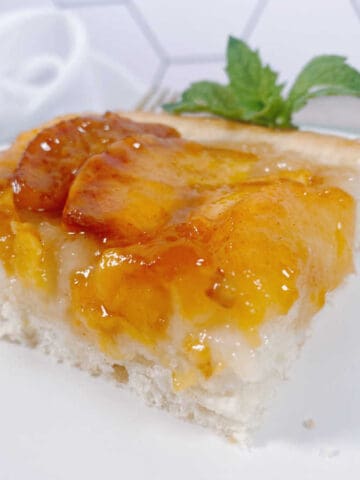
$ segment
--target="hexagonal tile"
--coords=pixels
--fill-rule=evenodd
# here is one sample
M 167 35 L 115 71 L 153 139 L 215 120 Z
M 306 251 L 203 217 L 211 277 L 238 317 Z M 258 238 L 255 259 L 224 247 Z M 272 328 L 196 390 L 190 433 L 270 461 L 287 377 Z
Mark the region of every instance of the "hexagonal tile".
M 296 1 L 290 2 L 286 0 L 271 0 L 266 6 L 259 21 L 250 37 L 252 45 L 260 48 L 263 58 L 271 64 L 276 70 L 280 71 L 283 78 L 289 80 L 293 79 L 305 63 L 316 55 L 328 53 L 345 55 L 355 67 L 360 68 L 360 31 L 359 20 L 349 1 L 339 0 Z
M 224 0 L 220 1 L 198 0 L 183 0 L 175 3 L 168 0 L 134 0 L 149 25 L 155 33 L 163 47 L 171 57 L 189 55 L 193 56 L 211 54 L 222 54 L 229 34 L 241 36 L 252 13 L 258 3 L 251 0 Z
M 158 56 L 151 46 L 148 40 L 125 6 L 109 6 L 69 9 L 74 12 L 84 21 L 89 37 L 90 45 L 94 50 L 107 57 L 121 66 L 126 68 L 141 81 L 149 85 L 151 84 L 160 63 Z

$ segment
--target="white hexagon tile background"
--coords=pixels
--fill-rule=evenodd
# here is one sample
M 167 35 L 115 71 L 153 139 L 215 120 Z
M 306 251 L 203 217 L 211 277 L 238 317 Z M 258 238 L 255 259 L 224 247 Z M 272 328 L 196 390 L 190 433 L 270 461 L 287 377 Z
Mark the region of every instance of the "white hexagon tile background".
M 259 49 L 264 59 L 279 72 L 282 80 L 291 81 L 303 65 L 314 55 L 330 53 L 345 55 L 352 65 L 360 70 L 360 0 L 106 0 L 0 0 L 0 143 L 9 140 L 18 131 L 54 115 L 72 111 L 136 108 L 145 98 L 147 107 L 176 95 L 191 82 L 204 79 L 225 81 L 224 66 L 224 55 L 228 34 L 240 37 Z M 299 122 L 342 128 L 360 132 L 360 100 L 341 98 L 330 98 L 315 100 L 300 114 Z

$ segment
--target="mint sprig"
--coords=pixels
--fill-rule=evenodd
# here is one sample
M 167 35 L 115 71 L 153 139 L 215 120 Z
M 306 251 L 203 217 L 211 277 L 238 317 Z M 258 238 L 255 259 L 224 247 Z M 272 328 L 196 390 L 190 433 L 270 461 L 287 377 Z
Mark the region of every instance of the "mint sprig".
M 226 86 L 215 82 L 202 81 L 191 84 L 189 88 L 184 91 L 179 102 L 162 105 L 165 110 L 172 113 L 194 113 L 205 112 L 231 119 L 255 124 L 281 128 L 293 127 L 292 120 L 292 115 L 305 106 L 310 99 L 317 97 L 335 95 L 347 95 L 360 97 L 360 72 L 347 64 L 345 56 L 327 55 L 318 56 L 307 63 L 296 79 L 287 96 L 283 95 L 284 85 L 278 82 L 278 74 L 267 65 L 263 64 L 257 50 L 253 50 L 243 41 L 229 36 L 227 48 L 227 63 L 226 70 L 229 82 Z

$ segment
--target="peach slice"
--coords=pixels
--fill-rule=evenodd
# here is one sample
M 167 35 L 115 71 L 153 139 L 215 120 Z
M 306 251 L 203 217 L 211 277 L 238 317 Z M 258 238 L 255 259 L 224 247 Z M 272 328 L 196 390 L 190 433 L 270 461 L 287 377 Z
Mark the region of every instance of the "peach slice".
M 68 119 L 42 130 L 30 141 L 23 154 L 18 167 L 15 172 L 13 182 L 13 189 L 16 206 L 22 208 L 34 211 L 61 211 L 65 203 L 69 188 L 79 168 L 90 155 L 106 151 L 110 144 L 128 135 L 136 133 L 149 133 L 161 137 L 175 137 L 179 135 L 175 129 L 158 124 L 143 124 L 133 122 L 114 113 L 109 112 L 101 116 L 87 116 Z
M 114 237 L 121 240 L 123 244 L 130 244 L 151 237 L 169 222 L 180 223 L 210 195 L 217 189 L 225 189 L 244 180 L 251 164 L 255 160 L 253 156 L 223 149 L 209 148 L 177 138 L 160 138 L 150 135 L 138 135 L 122 139 L 109 147 L 108 152 L 93 156 L 86 161 L 71 186 L 63 214 L 64 221 L 68 226 L 91 231 L 99 235 Z

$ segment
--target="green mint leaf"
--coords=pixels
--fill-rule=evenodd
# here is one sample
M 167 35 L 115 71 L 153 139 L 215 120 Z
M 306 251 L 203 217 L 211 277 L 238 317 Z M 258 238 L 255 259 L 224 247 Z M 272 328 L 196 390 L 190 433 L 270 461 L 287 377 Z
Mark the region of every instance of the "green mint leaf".
M 263 112 L 267 112 L 268 119 L 271 111 L 273 116 L 277 109 L 282 106 L 283 102 L 281 94 L 283 85 L 277 83 L 277 79 L 278 75 L 267 65 L 263 65 L 258 52 L 249 48 L 244 41 L 231 37 L 228 42 L 227 51 L 227 65 L 226 69 L 230 81 L 230 85 L 239 97 L 239 100 L 247 112 L 247 116 L 250 120 L 252 116 L 257 117 L 263 117 Z M 274 105 L 276 108 L 274 112 Z
M 255 123 L 262 125 L 283 126 L 289 126 L 289 120 L 285 114 L 285 105 L 281 93 L 284 85 L 277 84 L 277 74 L 268 67 L 262 65 L 258 52 L 250 49 L 243 41 L 230 37 L 227 48 L 227 65 L 226 69 L 230 81 L 228 85 L 223 85 L 213 82 L 202 81 L 192 84 L 182 95 L 180 101 L 170 104 L 166 104 L 162 107 L 167 111 L 173 113 L 193 113 L 206 112 L 225 117 L 229 119 Z
M 282 98 L 284 85 L 278 82 L 278 74 L 267 65 L 262 63 L 258 51 L 250 49 L 244 41 L 229 36 L 227 48 L 227 63 L 226 70 L 229 80 L 227 85 L 207 81 L 203 81 L 192 84 L 182 95 L 178 102 L 164 105 L 164 109 L 172 113 L 192 113 L 205 112 L 231 119 L 267 126 L 283 128 L 293 127 L 291 120 L 293 113 L 299 110 L 312 98 L 333 95 L 343 95 L 360 96 L 360 73 L 346 63 L 346 59 L 340 56 L 328 55 L 316 57 L 307 64 L 298 76 L 286 99 Z
M 352 67 L 346 63 L 346 58 L 341 56 L 329 55 L 322 55 L 314 58 L 307 64 L 298 76 L 288 95 L 287 104 L 293 113 L 303 108 L 309 99 L 322 96 L 341 95 L 360 96 L 360 73 Z
M 236 95 L 231 88 L 212 82 L 203 81 L 192 84 L 182 95 L 181 100 L 175 103 L 162 105 L 164 109 L 169 112 L 174 113 L 193 112 L 191 113 L 206 112 L 236 120 L 243 117 L 244 113 Z

